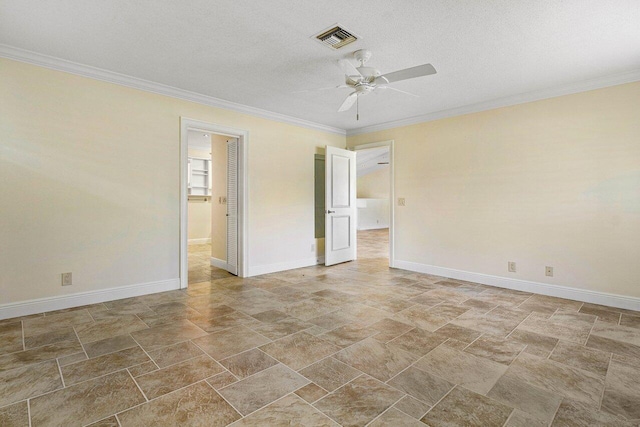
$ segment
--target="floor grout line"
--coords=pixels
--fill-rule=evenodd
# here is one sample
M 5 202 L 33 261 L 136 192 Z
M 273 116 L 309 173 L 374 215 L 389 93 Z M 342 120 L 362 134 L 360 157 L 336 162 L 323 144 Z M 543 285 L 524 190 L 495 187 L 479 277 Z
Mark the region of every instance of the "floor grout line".
M 146 394 L 142 389 L 138 383 L 129 370 L 130 369 L 126 369 L 127 372 L 135 384 L 138 389 L 142 394 L 146 401 L 147 403 L 149 400 Z
M 29 427 L 32 427 L 31 410 L 30 399 L 27 399 L 27 405 L 28 415 L 28 419 Z

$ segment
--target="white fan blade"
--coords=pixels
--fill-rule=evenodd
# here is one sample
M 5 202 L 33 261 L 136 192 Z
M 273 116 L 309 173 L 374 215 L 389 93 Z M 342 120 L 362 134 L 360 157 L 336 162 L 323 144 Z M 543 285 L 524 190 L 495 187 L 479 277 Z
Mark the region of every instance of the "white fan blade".
M 412 93 L 397 89 L 393 87 L 385 86 L 379 86 L 375 89 L 388 89 L 405 94 L 418 98 L 421 96 Z
M 345 59 L 340 59 L 342 60 L 338 60 L 338 64 L 345 74 L 345 75 L 350 76 L 361 76 L 361 74 L 355 66 L 354 64 L 353 64 L 349 61 Z
M 436 74 L 435 68 L 430 64 L 422 65 L 397 71 L 380 76 L 376 79 L 376 83 L 381 84 L 385 84 L 429 75 Z
M 358 95 L 357 92 L 352 92 L 344 101 L 338 110 L 338 112 L 341 112 L 349 110 L 352 107 L 356 100 Z

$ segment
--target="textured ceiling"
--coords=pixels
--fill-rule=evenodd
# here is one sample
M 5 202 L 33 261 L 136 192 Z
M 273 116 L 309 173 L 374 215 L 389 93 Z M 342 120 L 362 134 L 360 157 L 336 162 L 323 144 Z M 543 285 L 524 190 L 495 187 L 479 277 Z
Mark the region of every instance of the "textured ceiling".
M 0 5 L 0 43 L 19 48 L 331 126 L 349 130 L 587 80 L 640 69 L 640 1 L 636 0 L 456 0 L 425 1 L 415 0 L 288 1 L 192 0 L 185 2 L 162 0 L 62 0 L 45 2 L 40 0 L 1 0 Z M 384 73 L 425 63 L 433 63 L 439 74 L 394 84 L 396 88 L 418 94 L 419 99 L 391 91 L 381 91 L 360 99 L 360 121 L 356 121 L 355 111 L 336 112 L 349 89 L 294 93 L 305 89 L 331 87 L 343 83 L 343 76 L 334 61 L 362 47 L 374 51 L 370 63 Z M 309 37 L 337 22 L 363 38 L 335 52 Z

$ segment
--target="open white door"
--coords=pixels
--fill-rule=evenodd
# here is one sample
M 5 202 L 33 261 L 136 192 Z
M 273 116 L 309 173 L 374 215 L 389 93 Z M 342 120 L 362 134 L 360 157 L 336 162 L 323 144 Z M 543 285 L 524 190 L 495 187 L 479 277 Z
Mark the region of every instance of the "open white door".
M 227 141 L 227 235 L 227 271 L 235 275 L 238 273 L 238 248 L 237 244 L 238 238 L 238 140 L 234 138 Z
M 356 222 L 356 153 L 347 150 L 326 146 L 325 167 L 325 265 L 332 265 L 356 259 L 357 253 Z

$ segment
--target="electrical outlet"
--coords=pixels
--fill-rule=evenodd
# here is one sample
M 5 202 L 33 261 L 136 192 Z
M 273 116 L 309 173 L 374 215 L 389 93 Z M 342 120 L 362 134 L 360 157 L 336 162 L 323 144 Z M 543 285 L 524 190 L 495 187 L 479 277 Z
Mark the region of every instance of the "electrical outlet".
M 511 272 L 516 272 L 516 263 L 514 262 L 508 262 L 508 271 Z
M 545 275 L 551 277 L 553 277 L 553 267 L 549 266 L 546 266 L 545 269 Z
M 222 196 L 221 201 L 222 199 L 222 204 L 227 204 L 227 198 L 226 196 Z
M 398 206 L 406 206 L 405 202 L 405 198 L 398 198 Z
M 62 273 L 61 278 L 62 276 L 62 286 L 67 286 L 72 285 L 72 273 L 70 272 L 66 273 Z

